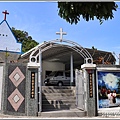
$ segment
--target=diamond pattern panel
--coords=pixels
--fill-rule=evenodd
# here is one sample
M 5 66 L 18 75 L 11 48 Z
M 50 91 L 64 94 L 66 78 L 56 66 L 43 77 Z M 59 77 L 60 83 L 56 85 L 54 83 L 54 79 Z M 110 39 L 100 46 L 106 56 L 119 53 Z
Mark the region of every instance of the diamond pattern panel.
M 19 96 L 17 95 L 15 95 L 13 99 L 16 103 L 20 100 Z
M 14 109 L 16 112 L 22 103 L 24 99 L 24 98 L 18 90 L 17 87 L 13 92 L 8 98 L 8 100 Z
M 14 78 L 17 82 L 20 78 L 20 76 L 17 72 L 14 77 Z
M 16 69 L 10 74 L 9 78 L 13 83 L 16 87 L 24 80 L 25 76 L 24 75 L 18 67 L 16 67 Z

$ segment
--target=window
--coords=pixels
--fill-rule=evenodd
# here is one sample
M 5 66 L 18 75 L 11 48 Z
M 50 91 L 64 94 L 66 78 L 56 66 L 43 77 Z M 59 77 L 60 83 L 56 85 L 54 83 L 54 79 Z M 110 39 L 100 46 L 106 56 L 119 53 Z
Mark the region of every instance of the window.
M 51 74 L 53 72 L 51 71 L 46 71 L 45 78 Z
M 70 72 L 65 72 L 65 76 L 68 77 L 70 77 Z
M 54 76 L 63 76 L 63 72 L 62 71 L 58 71 L 56 75 Z

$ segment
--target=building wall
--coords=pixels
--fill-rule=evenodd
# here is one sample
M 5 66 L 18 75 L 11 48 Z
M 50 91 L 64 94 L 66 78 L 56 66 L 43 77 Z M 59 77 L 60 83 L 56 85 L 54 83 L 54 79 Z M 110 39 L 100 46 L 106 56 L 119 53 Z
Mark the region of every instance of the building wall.
M 45 73 L 47 71 L 54 71 L 61 70 L 65 70 L 65 64 L 57 62 L 53 62 L 43 61 L 42 66 L 42 85 L 44 85 Z
M 7 114 L 15 116 L 37 116 L 38 108 L 38 96 L 37 98 L 38 93 L 37 88 L 38 90 L 38 82 L 37 78 L 38 73 L 37 69 L 27 69 L 27 64 L 25 63 L 10 63 L 4 64 L 6 63 L 0 63 L 0 73 L 1 71 L 0 80 L 0 113 Z M 34 77 L 33 75 L 34 73 Z
M 0 77 L 0 88 L 2 88 L 3 78 L 3 66 L 0 66 L 0 74 L 1 72 Z M 1 109 L 1 103 L 2 93 L 2 89 L 0 89 L 0 111 Z
M 8 24 L 7 21 L 2 21 L 4 22 L 0 23 L 0 40 L 2 44 L 0 44 L 0 50 L 7 51 L 16 52 L 21 53 L 21 43 L 18 43 L 16 39 L 11 30 L 11 29 Z

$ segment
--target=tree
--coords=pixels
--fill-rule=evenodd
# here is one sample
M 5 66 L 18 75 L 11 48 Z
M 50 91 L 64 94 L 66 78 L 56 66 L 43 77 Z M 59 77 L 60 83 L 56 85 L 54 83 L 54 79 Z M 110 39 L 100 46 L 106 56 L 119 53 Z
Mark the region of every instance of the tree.
M 77 24 L 81 19 L 82 16 L 86 21 L 93 20 L 96 18 L 100 21 L 100 24 L 102 24 L 104 20 L 106 20 L 114 18 L 113 13 L 113 11 L 117 11 L 118 5 L 114 2 L 58 2 L 58 15 L 62 18 L 66 20 L 68 22 L 72 24 L 74 23 Z
M 22 52 L 26 52 L 37 45 L 38 45 L 38 42 L 34 41 L 36 40 L 33 40 L 31 36 L 28 36 L 28 32 L 19 30 L 17 30 L 13 27 L 12 26 L 12 31 L 16 38 L 17 38 L 18 42 L 21 42 L 22 44 Z

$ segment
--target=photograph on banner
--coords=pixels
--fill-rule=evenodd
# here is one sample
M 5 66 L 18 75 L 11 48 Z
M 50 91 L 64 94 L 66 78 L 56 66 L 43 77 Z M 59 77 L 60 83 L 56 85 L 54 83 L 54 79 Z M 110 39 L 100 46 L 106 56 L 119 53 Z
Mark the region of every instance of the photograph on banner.
M 106 108 L 119 107 L 120 105 L 120 72 L 115 72 L 103 71 L 99 71 L 97 72 L 98 78 L 98 102 L 99 108 Z

